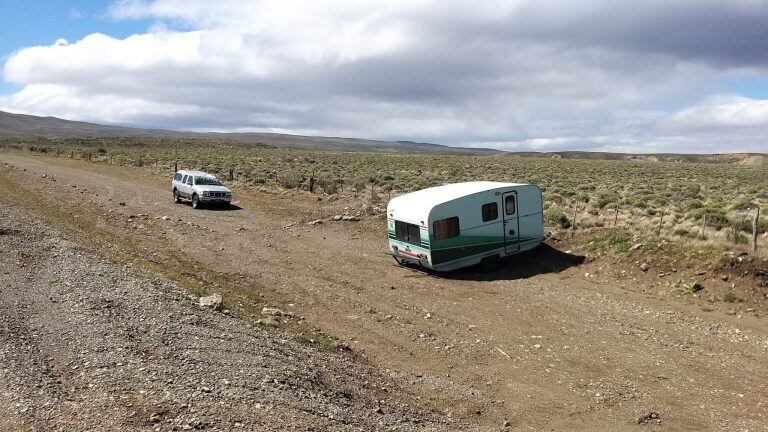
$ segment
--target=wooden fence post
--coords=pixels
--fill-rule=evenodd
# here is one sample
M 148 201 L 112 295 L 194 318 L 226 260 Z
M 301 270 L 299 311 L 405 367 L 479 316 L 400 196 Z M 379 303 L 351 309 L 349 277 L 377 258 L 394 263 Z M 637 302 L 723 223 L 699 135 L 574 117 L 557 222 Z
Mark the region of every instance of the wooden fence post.
M 700 233 L 700 238 L 703 239 L 705 238 L 706 219 L 706 213 L 702 215 L 702 221 Z
M 661 211 L 660 219 L 657 231 L 657 236 L 660 236 L 661 231 L 663 222 L 664 212 L 665 212 L 663 208 Z
M 619 206 L 617 205 L 615 209 L 615 214 L 613 228 L 615 229 L 617 225 L 617 223 L 619 212 Z
M 759 225 L 760 207 L 756 206 L 755 210 L 755 214 L 753 220 L 753 230 L 752 243 L 753 251 L 757 252 L 758 246 L 758 233 Z
M 573 217 L 573 221 L 572 225 L 573 231 L 575 231 L 577 227 L 576 226 L 577 219 L 578 199 L 576 198 L 574 198 L 574 206 Z
M 315 172 L 314 169 L 311 173 L 311 175 L 309 181 L 309 189 L 310 193 L 314 193 L 315 177 Z
M 235 167 L 231 166 L 229 172 L 229 181 L 233 181 L 234 179 L 234 168 Z

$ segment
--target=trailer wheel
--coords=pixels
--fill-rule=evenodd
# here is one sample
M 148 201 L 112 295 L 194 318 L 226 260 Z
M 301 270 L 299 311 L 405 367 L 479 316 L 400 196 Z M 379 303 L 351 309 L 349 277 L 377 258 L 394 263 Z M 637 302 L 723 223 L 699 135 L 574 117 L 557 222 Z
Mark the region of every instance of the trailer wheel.
M 492 273 L 498 269 L 499 257 L 498 255 L 492 255 L 481 259 L 479 266 L 479 270 L 483 273 Z

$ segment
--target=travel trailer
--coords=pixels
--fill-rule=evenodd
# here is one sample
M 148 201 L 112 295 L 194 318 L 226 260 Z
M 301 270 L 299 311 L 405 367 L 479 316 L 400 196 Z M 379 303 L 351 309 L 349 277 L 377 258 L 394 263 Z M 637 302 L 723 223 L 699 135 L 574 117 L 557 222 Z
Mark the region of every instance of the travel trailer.
M 401 264 L 414 264 L 440 272 L 481 264 L 488 269 L 493 269 L 500 258 L 535 248 L 543 239 L 543 218 L 541 190 L 537 185 L 480 181 L 451 184 L 424 189 L 393 198 L 387 206 L 389 247 L 388 252 Z

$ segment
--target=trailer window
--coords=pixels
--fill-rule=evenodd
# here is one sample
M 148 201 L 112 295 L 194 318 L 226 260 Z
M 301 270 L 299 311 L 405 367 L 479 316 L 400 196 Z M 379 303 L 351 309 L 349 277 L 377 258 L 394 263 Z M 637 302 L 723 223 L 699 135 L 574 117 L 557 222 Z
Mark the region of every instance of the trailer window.
M 458 236 L 460 232 L 459 221 L 458 217 L 453 217 L 444 219 L 433 222 L 433 228 L 435 240 L 441 240 L 453 237 Z
M 399 221 L 395 221 L 396 238 L 402 241 L 416 245 L 420 245 L 421 242 L 420 233 L 419 225 L 411 224 Z
M 498 206 L 496 202 L 484 204 L 482 206 L 482 218 L 483 222 L 495 220 L 498 218 Z
M 508 195 L 505 199 L 505 210 L 507 215 L 511 215 L 515 213 L 516 211 L 515 195 Z

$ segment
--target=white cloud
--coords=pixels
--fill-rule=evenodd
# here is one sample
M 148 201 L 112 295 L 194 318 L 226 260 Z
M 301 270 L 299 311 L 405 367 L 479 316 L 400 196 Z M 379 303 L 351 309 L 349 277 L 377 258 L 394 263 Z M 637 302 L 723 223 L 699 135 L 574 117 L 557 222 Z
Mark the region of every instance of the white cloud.
M 754 17 L 768 10 L 763 1 L 723 2 L 713 0 L 634 3 L 499 1 L 378 0 L 362 2 L 355 0 L 302 1 L 279 0 L 122 0 L 109 7 L 113 19 L 149 19 L 155 21 L 147 32 L 120 39 L 96 32 L 78 41 L 20 49 L 4 63 L 4 78 L 23 87 L 18 93 L 0 97 L 0 109 L 86 120 L 194 130 L 260 130 L 424 141 L 515 149 L 626 149 L 634 151 L 693 151 L 713 147 L 721 137 L 735 150 L 761 148 L 754 129 L 765 124 L 765 100 L 712 99 L 696 104 L 717 79 L 733 71 L 748 69 L 759 75 L 765 73 L 764 41 L 768 27 Z M 715 25 L 725 37 L 712 36 Z M 691 105 L 678 111 L 668 107 Z
M 708 99 L 702 103 L 686 108 L 674 114 L 671 118 L 668 126 L 686 129 L 738 128 L 768 127 L 768 100 L 760 100 L 737 96 L 717 96 Z
M 104 94 L 94 95 L 81 93 L 76 89 L 70 87 L 53 84 L 33 84 L 25 86 L 22 90 L 12 95 L 0 97 L 0 108 L 9 107 L 13 112 L 37 115 L 54 115 L 66 119 L 101 122 L 131 124 L 130 119 L 134 117 L 154 117 L 158 119 L 176 118 L 181 116 L 206 115 L 205 110 L 194 106 L 155 102 L 143 98 L 124 95 L 112 95 Z M 32 110 L 21 109 L 17 107 L 32 107 Z

